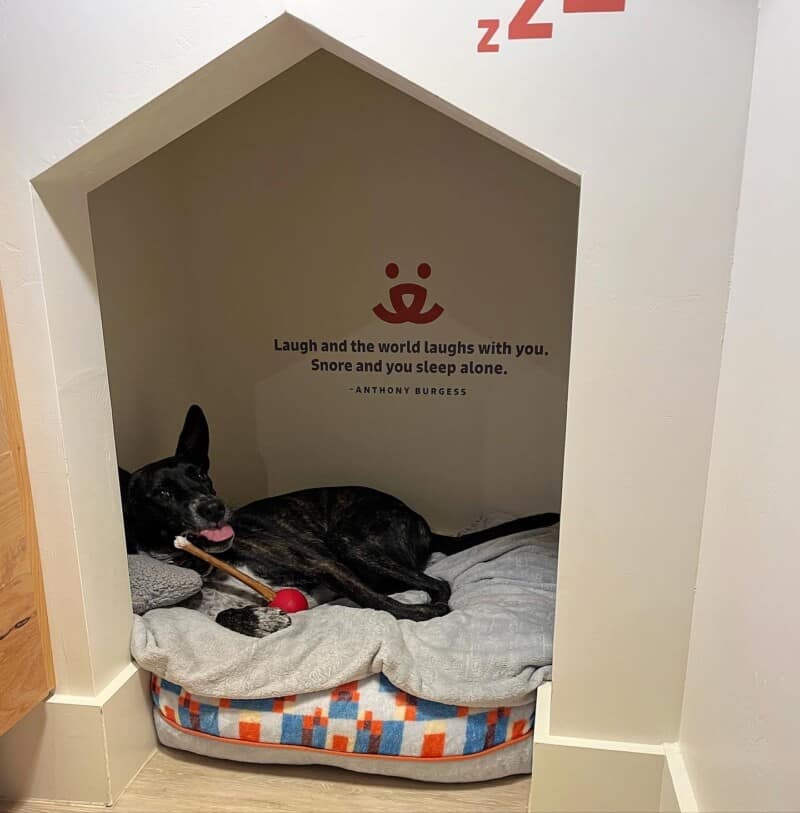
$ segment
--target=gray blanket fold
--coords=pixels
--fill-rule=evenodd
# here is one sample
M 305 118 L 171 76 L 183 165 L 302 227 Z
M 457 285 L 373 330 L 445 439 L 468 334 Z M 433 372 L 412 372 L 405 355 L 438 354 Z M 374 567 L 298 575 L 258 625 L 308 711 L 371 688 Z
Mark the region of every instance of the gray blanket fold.
M 179 607 L 153 610 L 135 619 L 131 652 L 140 666 L 199 695 L 232 698 L 267 698 L 328 689 L 382 671 L 392 683 L 413 695 L 443 703 L 485 707 L 530 703 L 538 686 L 550 676 L 558 541 L 558 527 L 498 539 L 432 563 L 426 572 L 449 581 L 453 587 L 451 614 L 422 623 L 400 620 L 384 612 L 330 603 L 293 616 L 291 627 L 261 639 L 247 638 L 222 627 L 196 611 Z M 425 600 L 413 591 L 396 595 L 401 600 Z

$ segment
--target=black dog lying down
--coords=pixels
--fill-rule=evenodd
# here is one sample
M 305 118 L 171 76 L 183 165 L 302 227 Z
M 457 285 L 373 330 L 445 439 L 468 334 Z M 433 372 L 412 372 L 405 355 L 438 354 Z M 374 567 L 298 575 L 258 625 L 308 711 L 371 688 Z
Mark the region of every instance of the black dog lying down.
M 172 546 L 178 534 L 268 583 L 310 590 L 322 586 L 365 607 L 385 610 L 398 618 L 422 621 L 449 613 L 450 584 L 428 576 L 422 570 L 434 549 L 450 554 L 503 535 L 549 526 L 558 521 L 558 514 L 543 514 L 511 521 L 492 528 L 455 538 L 434 534 L 425 520 L 398 499 L 368 488 L 351 486 L 310 489 L 257 501 L 233 512 L 216 495 L 209 474 L 209 431 L 205 416 L 197 405 L 188 410 L 175 455 L 145 466 L 130 475 L 121 471 L 121 484 L 128 549 L 189 566 L 197 566 L 197 560 L 186 561 Z M 215 617 L 219 623 L 243 634 L 259 636 L 288 624 L 288 619 L 276 624 L 277 611 L 254 606 L 224 610 Z M 426 591 L 432 600 L 426 604 L 404 604 L 386 595 L 410 589 Z

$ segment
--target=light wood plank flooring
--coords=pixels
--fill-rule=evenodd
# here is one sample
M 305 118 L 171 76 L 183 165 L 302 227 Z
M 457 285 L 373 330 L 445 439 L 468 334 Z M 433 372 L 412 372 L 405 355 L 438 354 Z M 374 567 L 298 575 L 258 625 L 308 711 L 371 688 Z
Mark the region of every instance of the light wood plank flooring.
M 468 785 L 438 785 L 357 774 L 331 768 L 254 766 L 208 759 L 173 751 L 159 751 L 137 777 L 114 807 L 115 813 L 279 813 L 447 813 L 526 813 L 530 782 L 529 777 L 516 777 Z M 104 808 L 39 802 L 0 802 L 0 813 L 96 813 Z

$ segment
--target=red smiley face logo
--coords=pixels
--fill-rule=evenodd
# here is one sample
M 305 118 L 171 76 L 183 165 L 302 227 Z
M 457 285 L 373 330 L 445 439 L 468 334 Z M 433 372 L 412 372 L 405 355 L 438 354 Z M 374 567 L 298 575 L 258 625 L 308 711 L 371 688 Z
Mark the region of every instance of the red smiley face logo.
M 391 324 L 400 324 L 404 323 L 425 324 L 431 323 L 440 317 L 444 311 L 443 307 L 438 304 L 432 305 L 426 312 L 424 308 L 428 292 L 425 287 L 417 283 L 398 283 L 389 289 L 390 302 L 394 310 L 390 310 L 380 303 L 373 308 L 373 312 L 382 320 Z M 428 279 L 432 272 L 430 264 L 426 263 L 421 263 L 416 270 L 420 279 Z M 399 268 L 397 264 L 392 262 L 385 267 L 385 274 L 390 279 L 396 279 L 399 275 Z M 410 302 L 407 306 L 404 297 L 410 297 Z

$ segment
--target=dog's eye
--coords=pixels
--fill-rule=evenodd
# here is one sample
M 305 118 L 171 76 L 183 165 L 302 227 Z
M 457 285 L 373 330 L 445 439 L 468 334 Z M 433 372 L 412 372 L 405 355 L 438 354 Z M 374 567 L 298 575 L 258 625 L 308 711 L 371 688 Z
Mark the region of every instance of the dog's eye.
M 156 496 L 162 499 L 172 499 L 172 493 L 169 489 L 161 488 L 156 492 Z

